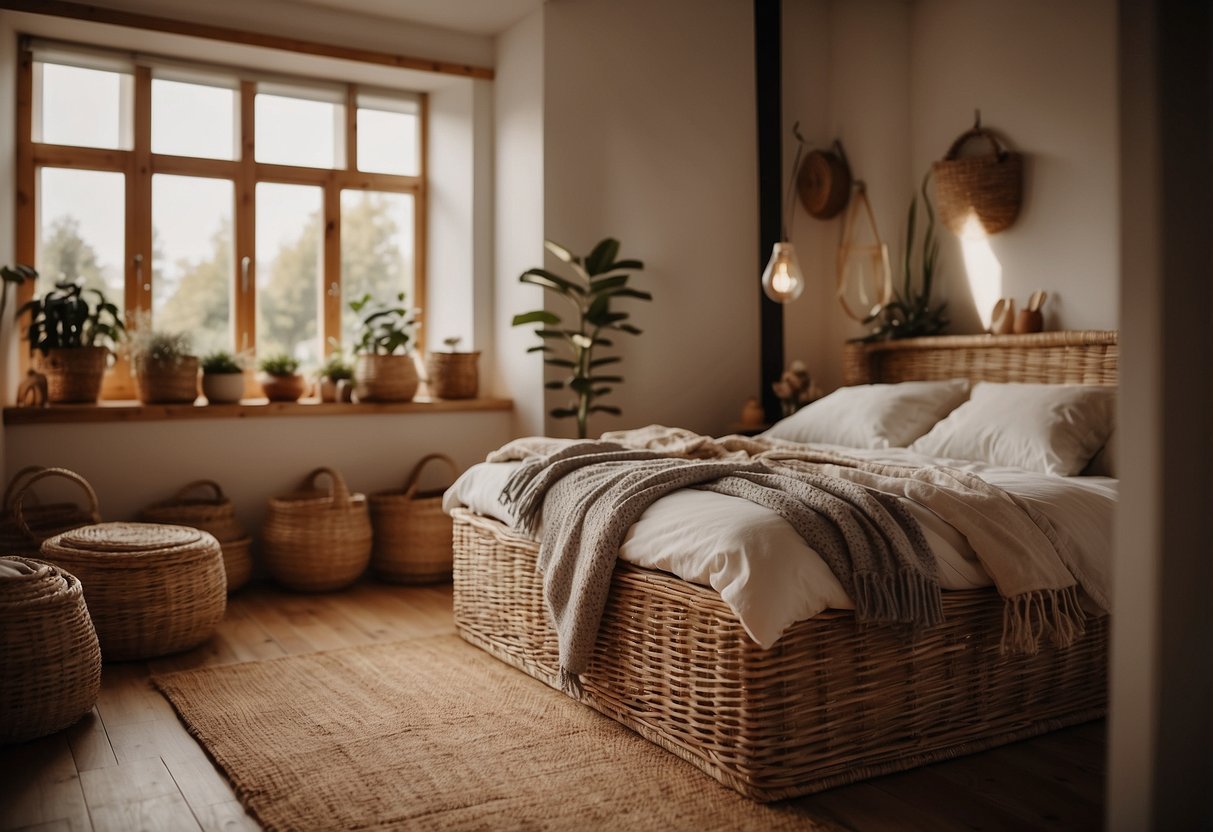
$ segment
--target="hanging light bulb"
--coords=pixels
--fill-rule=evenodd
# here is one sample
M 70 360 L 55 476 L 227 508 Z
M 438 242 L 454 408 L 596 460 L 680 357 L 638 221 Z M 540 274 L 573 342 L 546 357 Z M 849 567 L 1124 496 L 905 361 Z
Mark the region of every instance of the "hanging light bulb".
M 805 284 L 804 276 L 797 259 L 794 247 L 790 242 L 775 242 L 772 254 L 762 274 L 762 288 L 767 297 L 778 303 L 785 303 L 796 300 L 803 291 Z

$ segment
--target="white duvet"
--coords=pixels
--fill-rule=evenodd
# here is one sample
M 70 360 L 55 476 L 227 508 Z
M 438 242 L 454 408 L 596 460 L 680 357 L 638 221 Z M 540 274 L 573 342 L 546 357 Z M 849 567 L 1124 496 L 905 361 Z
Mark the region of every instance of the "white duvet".
M 681 490 L 656 501 L 630 530 L 620 550 L 621 559 L 639 566 L 666 571 L 692 582 L 716 589 L 757 644 L 770 647 L 788 626 L 829 609 L 852 609 L 854 604 L 822 559 L 787 522 L 768 509 L 740 498 L 702 491 Z M 859 459 L 907 464 L 946 464 L 975 474 L 1027 502 L 1046 516 L 1065 543 L 1066 564 L 1093 603 L 1101 610 L 1108 611 L 1112 522 L 1119 481 L 1101 477 L 1060 477 L 966 461 L 930 459 L 903 449 L 860 450 L 837 449 Z M 968 589 L 992 585 L 966 538 L 928 509 L 909 501 L 905 502 L 922 526 L 938 564 L 940 584 L 944 590 Z M 448 489 L 443 503 L 446 510 L 461 506 L 511 524 L 511 512 L 498 500 L 503 486 L 519 463 L 484 463 L 471 467 Z

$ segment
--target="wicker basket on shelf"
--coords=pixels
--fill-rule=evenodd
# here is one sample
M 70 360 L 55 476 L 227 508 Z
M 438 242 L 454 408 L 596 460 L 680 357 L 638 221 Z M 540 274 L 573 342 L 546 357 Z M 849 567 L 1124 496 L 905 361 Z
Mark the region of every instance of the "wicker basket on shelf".
M 37 556 L 42 541 L 58 533 L 99 521 L 97 497 L 93 489 L 83 477 L 67 469 L 29 466 L 17 472 L 6 488 L 0 513 L 0 553 Z M 66 502 L 41 504 L 32 488 L 35 482 L 49 478 L 58 478 L 70 480 L 83 491 L 86 505 Z M 19 523 L 14 510 L 20 504 L 23 522 Z
M 376 493 L 370 497 L 370 509 L 374 532 L 374 546 L 370 566 L 377 577 L 390 582 L 410 584 L 441 582 L 451 579 L 453 556 L 453 527 L 451 518 L 442 510 L 442 489 L 418 492 L 418 481 L 424 467 L 431 461 L 442 461 L 458 476 L 458 468 L 450 457 L 436 453 L 425 456 L 414 466 L 402 490 Z
M 426 360 L 426 367 L 430 396 L 442 399 L 468 399 L 477 397 L 479 384 L 478 367 L 479 352 L 435 352 L 428 353 Z
M 217 539 L 222 549 L 228 590 L 232 592 L 246 584 L 252 572 L 251 539 L 236 518 L 233 505 L 224 493 L 220 485 L 213 480 L 201 479 L 186 484 L 170 498 L 150 505 L 141 512 L 140 519 L 146 522 L 189 526 L 209 533 Z M 208 493 L 195 493 L 201 490 Z
M 142 523 L 104 523 L 66 532 L 44 541 L 41 556 L 79 577 L 105 660 L 145 659 L 186 650 L 208 640 L 225 613 L 226 584 L 220 546 L 211 534 L 190 527 Z
M 84 601 L 80 582 L 72 575 L 44 562 L 13 556 L 0 557 L 0 745 L 46 736 L 73 724 L 90 711 L 96 701 L 100 688 L 101 657 L 97 636 Z
M 372 533 L 365 495 L 349 492 L 344 480 L 336 470 L 321 467 L 314 470 L 305 478 L 299 491 L 270 500 L 262 535 L 262 551 L 269 573 L 284 586 L 301 591 L 329 591 L 343 588 L 354 582 L 365 570 L 371 555 Z M 315 480 L 326 474 L 330 481 L 330 490 L 318 490 Z

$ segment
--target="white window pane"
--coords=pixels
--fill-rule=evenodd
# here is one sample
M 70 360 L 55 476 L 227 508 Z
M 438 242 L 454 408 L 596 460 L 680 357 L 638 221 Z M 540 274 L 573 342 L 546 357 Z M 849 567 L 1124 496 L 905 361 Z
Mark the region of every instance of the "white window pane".
M 48 168 L 42 168 L 39 175 L 38 224 L 38 253 L 36 267 L 40 273 L 36 291 L 42 295 L 56 282 L 63 280 L 82 281 L 86 287 L 100 289 L 110 301 L 123 309 L 125 225 L 125 177 L 122 173 Z
M 153 326 L 158 331 L 190 334 L 195 354 L 233 349 L 231 303 L 234 270 L 233 225 L 234 186 L 230 181 L 195 177 L 155 174 L 152 185 L 153 242 L 152 274 Z
M 104 148 L 129 149 L 131 133 L 131 99 L 132 79 L 129 74 L 72 66 L 35 62 L 35 74 L 40 92 L 35 110 L 34 140 L 47 143 Z
M 256 192 L 256 216 L 257 356 L 262 357 L 276 353 L 288 353 L 308 365 L 317 365 L 321 356 L 320 329 L 320 290 L 323 271 L 323 193 L 320 187 L 259 183 Z
M 349 346 L 357 342 L 361 319 L 349 309 L 348 303 L 367 294 L 384 303 L 392 302 L 400 291 L 406 292 L 406 305 L 416 305 L 414 281 L 414 207 L 412 194 L 405 194 L 344 190 L 341 202 L 342 284 L 342 344 Z
M 342 132 L 344 106 L 324 101 L 257 93 L 255 101 L 255 158 L 258 162 L 312 167 L 335 168 L 344 164 L 344 153 L 338 154 L 341 144 L 338 139 Z
M 402 175 L 419 175 L 418 153 L 418 117 L 414 114 L 363 108 L 359 108 L 357 114 L 357 165 L 361 171 Z
M 152 81 L 152 151 L 156 153 L 231 160 L 236 158 L 236 106 L 237 98 L 235 90 L 222 87 L 155 78 Z

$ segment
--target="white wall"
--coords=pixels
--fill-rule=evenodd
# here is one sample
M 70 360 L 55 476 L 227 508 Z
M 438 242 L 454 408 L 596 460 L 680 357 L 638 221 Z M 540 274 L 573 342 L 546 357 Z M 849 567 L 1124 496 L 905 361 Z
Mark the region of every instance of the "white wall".
M 791 167 L 791 123 L 799 118 L 812 144 L 824 146 L 841 137 L 856 177 L 867 181 L 880 232 L 889 245 L 896 287 L 910 194 L 934 161 L 943 157 L 952 141 L 972 124 L 975 108 L 982 111 L 983 123 L 1004 135 L 1012 148 L 1026 154 L 1025 198 L 1018 224 L 987 240 L 1002 269 L 998 293 L 1015 297 L 1021 306 L 1035 288 L 1047 289 L 1046 329 L 1116 328 L 1119 319 L 1118 170 L 1115 13 L 1113 0 L 995 2 L 989 0 L 818 0 L 784 3 L 785 164 Z M 842 341 L 864 331 L 844 316 L 834 297 L 834 261 L 843 219 L 819 222 L 797 208 L 795 241 L 811 280 L 805 296 L 785 309 L 788 358 L 802 357 L 828 389 L 839 384 Z M 977 309 L 957 237 L 940 229 L 943 277 L 933 297 L 948 301 L 952 332 L 980 332 L 988 304 Z
M 604 236 L 620 239 L 622 256 L 643 259 L 647 269 L 634 277 L 634 286 L 653 291 L 654 301 L 626 303 L 643 335 L 615 337 L 624 381 L 604 402 L 622 407 L 623 417 L 592 417 L 590 433 L 657 422 L 719 434 L 736 420 L 744 399 L 758 392 L 757 194 L 752 5 L 734 0 L 578 0 L 545 6 L 545 207 L 545 234 L 582 255 Z M 548 421 L 548 432 L 572 436 L 573 420 Z M 549 397 L 551 407 L 566 403 L 567 394 Z
M 518 276 L 543 257 L 544 171 L 544 14 L 538 10 L 498 37 L 496 75 L 494 84 L 495 142 L 495 263 L 492 355 L 481 358 L 493 367 L 494 394 L 514 396 L 516 434 L 543 434 L 544 423 L 542 365 L 538 355 L 525 353 L 533 338 L 527 329 L 510 327 L 513 314 L 541 307 L 544 302 L 539 288 L 518 283 Z

